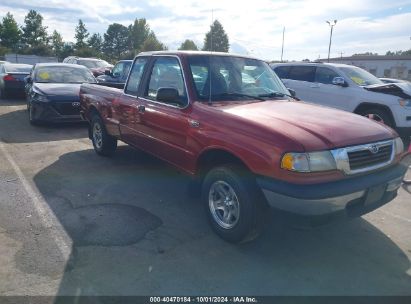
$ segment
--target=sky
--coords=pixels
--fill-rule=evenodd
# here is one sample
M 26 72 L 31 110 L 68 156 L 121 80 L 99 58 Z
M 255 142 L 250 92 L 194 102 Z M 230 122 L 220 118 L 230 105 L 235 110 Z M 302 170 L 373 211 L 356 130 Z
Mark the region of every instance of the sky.
M 171 50 L 176 50 L 185 39 L 194 40 L 198 46 L 202 47 L 205 34 L 209 29 L 213 19 L 219 19 L 229 37 L 230 52 L 250 55 L 267 60 L 280 60 L 281 54 L 283 27 L 285 29 L 284 51 L 283 60 L 295 60 L 327 58 L 330 30 L 327 20 L 338 20 L 334 29 L 331 50 L 331 57 L 349 56 L 355 53 L 370 52 L 385 54 L 386 51 L 405 50 L 411 49 L 411 1 L 363 0 L 324 1 L 308 0 L 256 0 L 252 1 L 210 0 L 121 0 L 50 0 L 46 1 L 24 0 L 2 0 L 0 4 L 0 18 L 8 12 L 13 14 L 18 23 L 22 25 L 28 10 L 34 9 L 43 15 L 45 24 L 50 33 L 55 29 L 61 33 L 65 41 L 74 41 L 74 31 L 79 19 L 82 19 L 90 33 L 104 34 L 109 24 L 116 22 L 128 26 L 136 18 L 146 18 L 151 28 L 162 42 Z

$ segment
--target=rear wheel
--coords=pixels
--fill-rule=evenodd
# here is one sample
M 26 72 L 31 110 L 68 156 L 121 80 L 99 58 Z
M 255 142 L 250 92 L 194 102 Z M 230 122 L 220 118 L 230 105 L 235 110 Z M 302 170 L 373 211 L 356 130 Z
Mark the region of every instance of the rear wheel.
M 91 122 L 91 137 L 94 149 L 97 154 L 104 156 L 109 156 L 113 155 L 117 147 L 117 139 L 108 134 L 105 128 L 104 124 L 102 120 L 99 115 L 94 115 Z
M 384 110 L 379 109 L 375 108 L 369 108 L 371 109 L 367 109 L 361 112 L 361 116 L 362 115 L 368 118 L 376 121 L 382 123 L 391 127 L 394 127 L 394 124 L 389 114 Z
M 205 177 L 202 189 L 202 200 L 205 207 L 208 218 L 213 229 L 220 237 L 229 242 L 237 243 L 251 240 L 257 237 L 260 233 L 264 225 L 266 204 L 261 192 L 257 187 L 254 179 L 251 173 L 245 168 L 239 166 L 225 165 L 211 169 Z

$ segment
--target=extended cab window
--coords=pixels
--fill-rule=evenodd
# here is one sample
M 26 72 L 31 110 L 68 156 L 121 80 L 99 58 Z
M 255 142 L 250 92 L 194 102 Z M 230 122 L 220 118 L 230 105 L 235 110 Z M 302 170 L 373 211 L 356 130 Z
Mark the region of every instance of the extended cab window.
M 327 84 L 331 84 L 334 82 L 332 82 L 335 77 L 341 77 L 336 72 L 328 68 L 322 67 L 317 67 L 315 77 L 315 82 L 320 83 Z
M 145 96 L 149 99 L 156 100 L 157 94 L 158 89 L 163 88 L 172 88 L 177 90 L 180 100 L 185 101 L 187 100 L 186 92 L 182 72 L 178 59 L 173 57 L 159 57 L 155 62 L 152 69 L 147 89 L 146 88 Z
M 291 66 L 288 76 L 288 79 L 295 80 L 311 82 L 314 82 L 315 72 L 315 67 L 313 66 Z
M 147 58 L 137 58 L 135 62 L 130 73 L 125 89 L 125 93 L 130 95 L 137 96 L 138 90 L 142 76 L 144 69 L 145 65 L 147 62 Z

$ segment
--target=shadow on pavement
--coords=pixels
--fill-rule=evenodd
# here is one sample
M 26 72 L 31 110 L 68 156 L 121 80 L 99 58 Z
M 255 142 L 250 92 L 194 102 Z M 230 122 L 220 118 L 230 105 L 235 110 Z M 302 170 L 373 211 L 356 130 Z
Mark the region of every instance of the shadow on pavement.
M 25 97 L 19 96 L 12 96 L 5 99 L 0 99 L 0 107 L 5 106 L 13 106 L 26 105 L 27 103 Z
M 189 198 L 186 193 L 188 178 L 161 161 L 126 146 L 121 146 L 113 158 L 100 158 L 91 150 L 68 153 L 33 177 L 35 184 L 73 241 L 72 255 L 60 284 L 59 295 L 83 296 L 92 295 L 337 295 L 398 295 L 411 293 L 411 279 L 407 272 L 411 265 L 406 255 L 383 233 L 363 218 L 307 230 L 298 230 L 282 225 L 278 215 L 273 215 L 265 233 L 254 242 L 238 245 L 225 243 L 212 233 L 207 223 L 199 200 Z M 81 303 L 77 297 L 66 299 L 64 303 Z
M 87 125 L 85 122 L 77 123 L 49 124 L 38 126 L 33 126 L 29 124 L 27 109 L 23 109 L 10 112 L 0 115 L 0 140 L 7 143 L 24 143 L 41 142 L 65 140 L 84 138 L 88 137 L 87 130 Z

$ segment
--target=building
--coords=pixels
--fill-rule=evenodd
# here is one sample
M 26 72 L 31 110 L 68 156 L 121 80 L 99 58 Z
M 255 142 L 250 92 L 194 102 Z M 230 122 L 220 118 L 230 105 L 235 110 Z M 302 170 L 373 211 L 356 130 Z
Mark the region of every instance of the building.
M 368 71 L 375 76 L 380 77 L 402 79 L 411 81 L 411 56 L 393 56 L 371 55 L 356 55 L 358 56 L 344 57 L 334 58 L 330 58 L 330 62 L 335 63 L 340 63 L 352 65 L 362 68 Z M 320 61 L 327 62 L 327 59 L 320 59 Z

